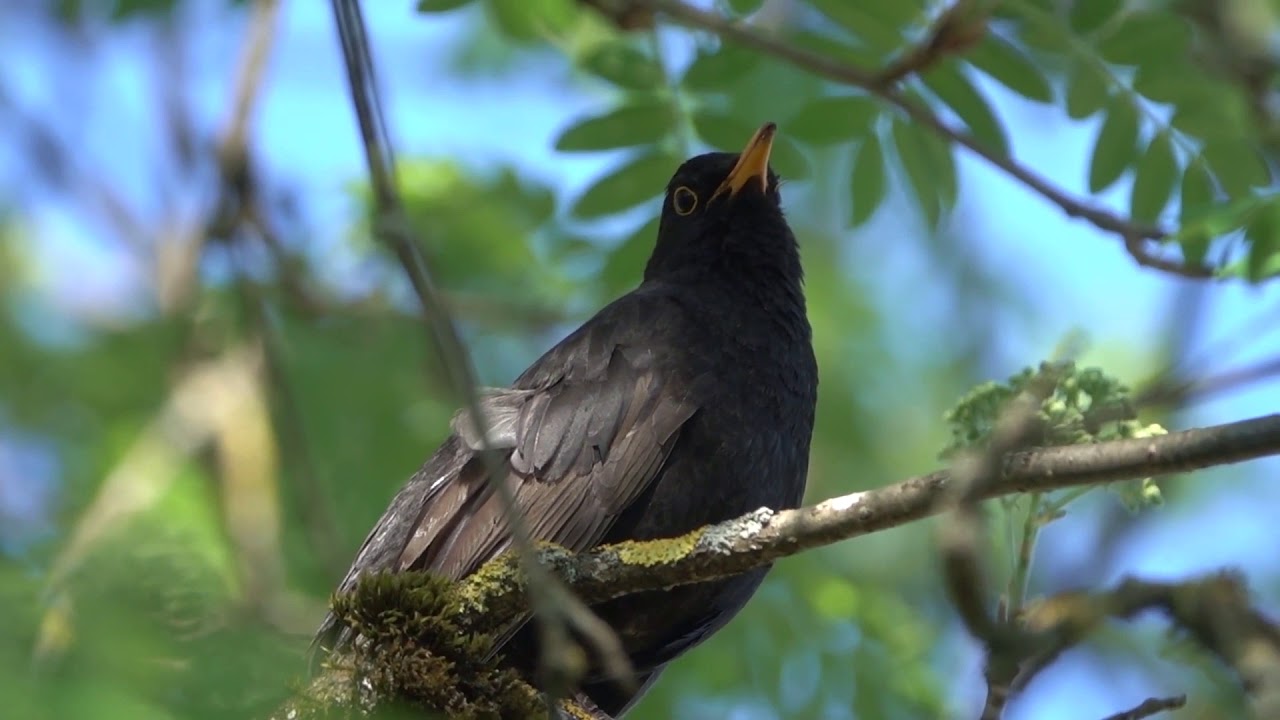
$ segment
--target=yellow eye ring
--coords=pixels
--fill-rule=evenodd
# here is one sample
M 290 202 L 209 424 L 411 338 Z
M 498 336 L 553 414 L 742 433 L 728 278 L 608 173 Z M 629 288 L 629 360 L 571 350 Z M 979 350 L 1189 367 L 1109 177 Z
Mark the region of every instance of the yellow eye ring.
M 696 193 L 686 186 L 680 186 L 673 192 L 672 199 L 672 207 L 678 215 L 685 216 L 689 215 L 696 209 L 698 202 L 698 197 Z

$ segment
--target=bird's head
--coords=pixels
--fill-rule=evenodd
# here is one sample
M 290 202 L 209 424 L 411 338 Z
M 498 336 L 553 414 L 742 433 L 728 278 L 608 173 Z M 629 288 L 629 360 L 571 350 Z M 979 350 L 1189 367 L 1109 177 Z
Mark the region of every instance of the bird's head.
M 692 157 L 679 167 L 668 184 L 664 199 L 657 242 L 645 277 L 737 256 L 745 258 L 766 259 L 778 252 L 789 257 L 795 253 L 795 240 L 783 216 L 777 176 L 769 167 L 769 159 L 776 128 L 775 123 L 765 123 L 750 139 L 741 153 L 713 152 Z

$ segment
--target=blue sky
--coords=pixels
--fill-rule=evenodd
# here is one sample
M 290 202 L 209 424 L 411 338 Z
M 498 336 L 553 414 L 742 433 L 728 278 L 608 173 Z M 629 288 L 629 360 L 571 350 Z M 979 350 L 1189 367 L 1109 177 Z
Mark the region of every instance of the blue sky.
M 960 149 L 963 195 L 958 216 L 973 224 L 973 260 L 1015 280 L 1033 301 L 1035 322 L 1012 323 L 997 354 L 1009 363 L 992 371 L 1001 376 L 1050 353 L 1066 333 L 1086 328 L 1096 350 L 1084 360 L 1122 360 L 1136 370 L 1143 357 L 1116 356 L 1116 347 L 1155 347 L 1167 323 L 1169 299 L 1187 283 L 1136 267 L 1118 240 L 1074 219 Z M 464 29 L 467 15 L 417 16 L 408 2 L 366 4 L 393 133 L 402 155 L 466 156 L 488 166 L 511 161 L 573 196 L 614 161 L 608 156 L 558 155 L 551 148 L 555 135 L 576 118 L 607 106 L 609 96 L 557 73 L 532 71 L 517 80 L 452 77 L 444 60 Z M 286 2 L 280 39 L 266 80 L 254 138 L 268 173 L 297 188 L 317 249 L 332 253 L 334 273 L 344 268 L 341 237 L 351 216 L 348 186 L 365 172 L 327 2 Z M 0 38 L 16 61 L 0 70 L 25 105 L 64 119 L 82 142 L 81 171 L 94 172 L 107 166 L 136 206 L 157 212 L 160 206 L 146 197 L 155 170 L 146 161 L 151 143 L 150 40 L 136 28 L 111 40 L 92 67 L 68 67 L 38 28 L 15 24 L 0 28 Z M 1108 580 L 1133 572 L 1171 578 L 1233 563 L 1276 572 L 1274 520 L 1267 509 L 1280 506 L 1280 484 L 1263 482 L 1280 467 L 1280 462 L 1255 463 L 1248 474 L 1219 470 L 1201 483 L 1231 483 L 1235 491 L 1209 494 L 1203 507 L 1160 513 L 1138 531 L 1107 567 Z M 52 306 L 30 311 L 41 321 L 31 323 L 56 342 L 58 310 L 130 315 L 146 282 L 141 269 L 98 241 L 97 231 L 61 199 L 35 198 L 32 217 L 41 239 L 31 273 Z M 1010 128 L 1015 157 L 1082 197 L 1095 123 L 1071 123 L 1057 108 L 1031 105 L 983 82 Z M 1147 692 L 1135 678 L 1070 656 L 1033 686 L 1034 697 L 1014 708 L 1010 719 L 1100 717 Z M 1238 354 L 1211 354 L 1207 369 L 1222 370 L 1280 353 L 1280 335 L 1257 319 L 1280 310 L 1280 282 L 1258 289 L 1236 282 L 1211 286 L 1206 295 L 1208 321 L 1197 344 L 1212 348 L 1250 328 Z M 194 102 L 202 127 L 220 127 L 230 92 L 230 63 L 238 57 L 241 25 L 220 11 L 221 3 L 205 2 L 191 19 L 190 58 L 197 81 L 185 91 Z M 46 493 L 16 491 L 3 477 L 55 474 L 26 441 L 0 440 L 0 512 L 32 513 Z M 1273 412 L 1280 406 L 1280 384 L 1274 381 L 1198 405 L 1184 422 L 1204 425 Z M 882 300 L 887 309 L 902 301 L 904 283 L 927 272 L 924 259 L 899 242 L 884 245 Z M 1090 518 L 1081 512 L 1049 529 L 1044 541 L 1070 555 L 1072 535 L 1089 531 Z M 59 77 L 72 70 L 93 76 L 91 97 L 65 98 Z M 903 230 L 891 207 L 850 241 Z M 0 179 L 9 191 L 21 184 L 23 171 L 0 142 Z M 1127 204 L 1127 181 L 1094 201 L 1123 212 Z M 906 324 L 894 342 L 908 348 L 916 341 Z M 945 298 L 925 298 L 933 303 L 925 312 L 946 313 Z

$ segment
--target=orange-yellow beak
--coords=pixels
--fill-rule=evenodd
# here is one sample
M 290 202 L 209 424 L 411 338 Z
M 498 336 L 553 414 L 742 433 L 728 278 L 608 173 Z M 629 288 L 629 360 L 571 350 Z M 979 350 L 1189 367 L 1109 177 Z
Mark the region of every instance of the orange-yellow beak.
M 752 181 L 757 181 L 762 192 L 767 191 L 769 162 L 772 144 L 777 128 L 776 123 L 768 122 L 755 132 L 726 178 L 713 195 L 713 199 L 726 192 L 732 198 Z

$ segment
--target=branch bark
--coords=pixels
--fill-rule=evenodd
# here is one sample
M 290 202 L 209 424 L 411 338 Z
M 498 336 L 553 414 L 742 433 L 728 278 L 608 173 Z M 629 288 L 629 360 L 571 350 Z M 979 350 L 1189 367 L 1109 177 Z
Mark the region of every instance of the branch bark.
M 581 598 L 592 604 L 624 595 L 731 576 L 807 550 L 897 526 L 945 511 L 947 497 L 953 484 L 949 471 L 939 471 L 880 488 L 833 498 L 805 508 L 775 512 L 767 508 L 672 539 L 614 544 L 576 555 L 544 548 L 539 555 Z M 1193 470 L 1280 454 L 1280 418 L 1279 414 L 1217 426 L 1176 432 L 1156 437 L 1085 445 L 1039 448 L 1006 455 L 1001 476 L 981 488 L 982 499 L 1033 491 L 1047 491 Z M 520 593 L 514 586 L 503 592 Z
M 559 578 L 586 604 L 596 604 L 624 595 L 731 576 L 807 550 L 915 521 L 948 510 L 957 485 L 948 471 L 937 471 L 873 490 L 840 496 L 803 508 L 776 512 L 766 508 L 674 538 L 609 545 L 576 555 L 557 547 L 541 546 L 537 554 L 542 565 Z M 1008 454 L 1002 459 L 1000 476 L 979 486 L 979 497 L 985 499 L 1031 491 L 1040 492 L 1199 469 L 1280 454 L 1280 413 L 1218 426 L 1176 432 L 1161 436 L 1088 445 L 1036 448 Z M 504 627 L 527 618 L 526 578 L 518 556 L 506 553 L 457 586 L 459 623 L 499 635 Z M 338 702 L 328 695 L 324 702 Z

